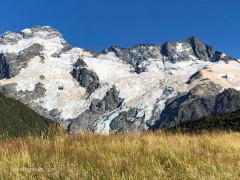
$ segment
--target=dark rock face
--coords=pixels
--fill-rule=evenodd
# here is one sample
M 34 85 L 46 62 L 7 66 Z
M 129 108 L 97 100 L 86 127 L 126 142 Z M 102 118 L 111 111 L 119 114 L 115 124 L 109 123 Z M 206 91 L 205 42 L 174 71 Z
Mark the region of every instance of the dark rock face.
M 24 96 L 24 98 L 22 98 L 21 102 L 25 104 L 26 104 L 31 101 L 31 100 L 36 99 L 43 97 L 46 91 L 46 89 L 44 88 L 42 83 L 38 83 L 35 85 L 35 89 L 33 91 L 29 91 L 27 90 L 24 92 L 20 92 L 17 94 Z
M 90 94 L 96 90 L 99 86 L 99 79 L 96 73 L 87 69 L 87 67 L 86 63 L 82 60 L 78 60 L 76 63 L 72 73 L 73 77 L 79 82 L 82 87 L 86 87 L 87 88 L 87 92 Z
M 20 52 L 18 56 L 18 59 L 24 61 L 22 60 L 27 59 L 29 60 L 35 57 L 36 56 L 41 56 L 41 51 L 42 53 L 43 48 L 40 44 L 36 43 L 34 43 L 34 44 Z
M 199 38 L 194 37 L 190 37 L 187 41 L 191 46 L 194 54 L 198 59 L 209 59 L 213 61 L 218 61 L 222 53 L 214 50 L 212 47 L 205 44 L 198 39 Z
M 16 85 L 18 85 L 14 83 L 12 84 L 11 84 L 0 86 L 0 92 L 5 95 L 5 96 L 14 98 L 19 99 L 20 99 L 21 102 L 25 104 L 28 104 L 31 100 L 36 99 L 43 97 L 46 91 L 46 89 L 44 88 L 42 83 L 38 83 L 35 85 L 35 89 L 32 91 L 30 91 L 26 90 L 25 92 L 19 91 L 21 92 L 16 92 Z M 20 98 L 23 97 L 25 98 Z
M 37 56 L 41 57 L 41 59 L 45 59 L 44 58 L 41 54 L 43 47 L 39 44 L 36 43 L 34 44 L 22 51 L 18 54 L 10 53 L 1 53 L 0 56 L 0 78 L 2 79 L 7 78 L 11 78 L 17 75 L 21 70 L 23 68 L 27 67 L 28 62 L 33 58 Z
M 192 48 L 194 54 L 197 58 L 201 60 L 206 59 L 208 59 L 213 62 L 218 62 L 216 61 L 222 60 L 226 62 L 233 59 L 233 58 L 229 56 L 224 56 L 223 58 L 223 53 L 220 52 L 215 50 L 214 48 L 204 43 L 197 38 L 195 37 L 191 37 L 185 41 L 188 43 L 189 43 Z
M 59 58 L 61 55 L 62 54 L 67 52 L 71 50 L 72 48 L 69 44 L 65 42 L 64 44 L 63 42 L 63 46 L 64 46 L 60 51 L 55 53 L 51 55 L 52 57 Z
M 94 122 L 100 118 L 102 116 L 107 113 L 112 111 L 120 106 L 122 102 L 122 100 L 123 99 L 119 98 L 119 94 L 116 89 L 117 88 L 113 86 L 106 94 L 104 98 L 102 100 L 94 99 L 91 104 L 89 109 L 84 112 L 77 118 L 72 121 L 69 125 L 69 126 L 68 130 L 71 132 L 80 131 L 80 132 L 88 130 L 93 130 L 94 128 Z
M 59 116 L 60 116 L 61 112 L 60 112 L 56 109 L 54 109 L 50 111 L 46 109 L 39 105 L 28 104 L 28 107 L 32 109 L 40 115 L 46 118 L 53 120 L 53 121 L 65 124 Z
M 232 112 L 240 109 L 240 92 L 234 89 L 229 89 L 225 90 L 220 94 L 220 87 L 212 83 L 208 84 L 204 84 L 198 85 L 187 93 L 168 101 L 165 108 L 161 114 L 160 119 L 153 127 L 153 129 L 160 128 L 167 128 L 172 127 L 187 121 L 191 121 L 196 120 L 204 116 L 220 114 L 228 112 Z
M 201 78 L 202 76 L 202 75 L 201 71 L 198 71 L 192 75 L 188 80 L 188 81 L 185 83 L 190 84 L 196 80 Z
M 131 48 L 121 48 L 116 46 L 112 46 L 112 47 L 101 52 L 105 54 L 109 52 L 114 52 L 117 57 L 118 57 L 127 63 L 132 65 L 132 66 L 138 74 L 145 71 L 146 69 L 142 64 L 143 62 L 148 60 L 148 58 L 153 58 L 157 59 L 161 57 L 160 51 L 160 47 L 158 46 L 147 44 L 139 44 Z
M 163 60 L 164 62 L 169 61 L 173 63 L 176 63 L 182 61 L 190 60 L 189 55 L 192 55 L 188 52 L 180 52 L 182 53 L 177 52 L 176 48 L 177 44 L 178 43 L 171 42 L 168 42 L 164 43 L 161 47 L 161 53 L 165 58 Z M 188 48 L 187 43 L 183 43 L 185 44 L 183 45 L 186 50 Z
M 189 120 L 198 118 L 202 116 L 207 115 L 212 111 L 212 108 L 214 104 L 216 94 L 220 94 L 220 88 L 215 85 L 216 84 L 211 83 L 209 84 L 204 84 L 198 85 L 187 93 L 187 94 L 182 95 L 171 101 L 171 100 L 167 102 L 166 106 L 162 112 L 160 118 L 160 127 L 166 127 L 181 123 L 181 122 Z
M 9 65 L 6 60 L 6 58 L 2 52 L 0 55 L 0 79 L 9 78 Z
M 233 58 L 226 56 L 222 57 L 222 53 L 216 50 L 210 46 L 204 43 L 197 38 L 195 37 L 191 37 L 186 40 L 180 42 L 183 49 L 179 53 L 176 48 L 178 43 L 171 42 L 167 42 L 163 44 L 161 48 L 161 52 L 163 56 L 167 57 L 167 61 L 168 60 L 173 63 L 177 63 L 175 62 L 190 60 L 191 58 L 190 56 L 194 57 L 200 60 L 210 61 L 215 62 L 221 60 L 227 61 Z
M 1 56 L 0 62 L 1 60 L 1 67 L 0 72 L 1 70 L 1 79 L 14 77 L 14 74 L 16 74 L 20 72 L 20 68 L 19 65 L 20 63 L 17 61 L 16 60 L 17 59 L 17 54 L 11 53 L 1 53 L 0 58 Z M 16 61 L 16 66 L 15 64 L 14 66 L 14 62 Z M 20 65 L 21 66 L 25 63 L 23 62 L 24 63 Z
M 195 37 L 191 37 L 188 39 L 180 42 L 181 48 L 179 51 L 178 48 L 179 43 L 169 42 L 164 43 L 162 46 L 159 46 L 147 44 L 139 44 L 130 48 L 124 48 L 113 46 L 108 49 L 101 51 L 105 54 L 109 52 L 114 52 L 116 56 L 123 60 L 125 62 L 132 65 L 136 73 L 140 73 L 146 71 L 146 66 L 149 62 L 148 63 L 148 58 L 160 59 L 164 62 L 169 61 L 175 63 L 182 61 L 195 60 L 195 59 L 215 62 L 221 60 L 227 61 L 232 59 L 234 59 L 228 56 L 221 56 L 224 55 L 220 52 L 215 50 L 210 46 L 204 43 Z
M 145 125 L 146 127 L 146 122 L 144 122 L 144 118 L 142 117 L 137 118 L 138 109 L 134 108 L 132 108 L 127 111 L 124 111 L 119 114 L 119 116 L 118 116 L 111 121 L 110 126 L 112 132 L 142 132 L 146 130 Z
M 239 109 L 240 109 L 240 92 L 234 89 L 228 89 L 224 91 L 216 97 L 215 104 L 213 112 L 213 114 L 219 114 L 231 112 L 235 111 Z
M 102 99 L 104 100 L 93 100 L 91 106 L 90 105 L 90 110 L 95 113 L 102 113 L 108 111 L 108 112 L 113 110 L 118 107 L 118 106 L 122 100 L 123 99 L 119 98 L 119 93 L 117 91 L 115 86 L 113 86 L 113 88 L 108 91 L 107 90 L 106 96 Z

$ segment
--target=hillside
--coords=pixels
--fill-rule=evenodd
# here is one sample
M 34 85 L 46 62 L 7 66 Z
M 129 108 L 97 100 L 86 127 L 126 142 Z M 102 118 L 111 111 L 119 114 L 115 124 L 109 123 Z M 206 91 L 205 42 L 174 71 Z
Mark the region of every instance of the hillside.
M 9 137 L 12 136 L 16 137 L 30 134 L 35 135 L 33 134 L 39 135 L 42 133 L 47 133 L 48 131 L 51 127 L 55 127 L 57 124 L 50 120 L 42 117 L 32 110 L 25 105 L 14 99 L 5 97 L 4 95 L 0 93 L 0 136 L 5 135 Z
M 207 131 L 231 131 L 240 132 L 240 110 L 236 111 L 219 115 L 211 116 L 204 117 L 197 120 L 191 121 L 187 121 L 182 123 L 178 125 L 167 129 L 168 131 L 173 132 L 188 132 L 195 133 Z

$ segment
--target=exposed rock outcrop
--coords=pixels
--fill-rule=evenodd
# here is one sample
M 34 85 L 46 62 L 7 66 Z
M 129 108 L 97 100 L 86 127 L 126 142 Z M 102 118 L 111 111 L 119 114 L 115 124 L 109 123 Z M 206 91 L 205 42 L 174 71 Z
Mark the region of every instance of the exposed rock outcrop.
M 82 60 L 79 59 L 76 63 L 72 73 L 73 77 L 79 82 L 82 87 L 86 87 L 87 88 L 87 92 L 90 94 L 96 90 L 99 86 L 99 79 L 96 73 L 88 69 L 86 63 Z
M 131 48 L 122 48 L 115 46 L 110 47 L 110 48 L 103 51 L 101 52 L 104 53 L 114 52 L 116 56 L 123 60 L 123 61 L 132 65 L 136 72 L 137 73 L 139 74 L 146 71 L 146 67 L 142 64 L 150 58 L 159 59 L 163 58 L 160 52 L 160 46 L 153 45 L 149 44 L 139 44 Z
M 230 112 L 236 111 L 236 110 L 240 109 L 240 92 L 234 89 L 227 89 L 221 92 L 221 87 L 212 83 L 204 84 L 198 85 L 187 93 L 174 98 L 168 101 L 165 108 L 162 112 L 160 118 L 153 127 L 153 129 L 163 128 L 167 128 L 172 127 L 187 121 L 193 121 L 205 116 L 215 115 Z
M 114 52 L 117 57 L 118 57 L 127 63 L 131 64 L 137 73 L 145 72 L 147 69 L 146 67 L 149 63 L 149 58 L 157 59 L 161 59 L 163 62 L 170 61 L 171 63 L 175 63 L 183 61 L 196 60 L 200 60 L 216 62 L 222 60 L 226 62 L 234 58 L 232 58 L 216 50 L 210 46 L 204 43 L 195 37 L 191 37 L 186 40 L 177 43 L 173 42 L 167 42 L 160 46 L 148 44 L 140 44 L 136 45 L 131 48 L 124 48 L 113 46 L 108 49 L 101 51 L 104 53 Z
M 90 106 L 89 109 L 84 112 L 75 119 L 69 124 L 68 130 L 73 133 L 80 133 L 86 131 L 94 131 L 95 125 L 96 125 L 96 121 L 98 121 L 100 117 L 112 111 L 120 106 L 123 100 L 120 97 L 119 99 L 119 94 L 116 89 L 117 88 L 113 86 L 106 94 L 102 100 L 95 99 L 92 101 Z
M 34 43 L 34 44 L 27 48 L 17 54 L 13 53 L 1 53 L 0 56 L 0 78 L 2 79 L 7 78 L 11 78 L 17 75 L 21 70 L 23 68 L 27 67 L 28 62 L 33 58 L 37 56 L 39 56 L 43 61 L 44 57 L 42 56 L 42 52 L 43 48 L 40 44 L 36 43 Z

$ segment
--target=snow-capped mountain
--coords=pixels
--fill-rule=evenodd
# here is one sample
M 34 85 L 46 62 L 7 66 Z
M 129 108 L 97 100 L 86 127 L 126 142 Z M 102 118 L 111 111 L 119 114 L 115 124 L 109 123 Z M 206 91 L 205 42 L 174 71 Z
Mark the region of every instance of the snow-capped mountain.
M 215 50 L 194 37 L 176 43 L 172 42 L 167 42 L 160 46 L 148 44 L 139 44 L 129 48 L 124 48 L 113 46 L 100 52 L 94 52 L 79 48 L 73 48 L 66 42 L 58 31 L 48 26 L 38 27 L 23 30 L 18 33 L 7 32 L 0 37 L 0 90 L 7 96 L 13 97 L 23 102 L 40 114 L 44 116 L 68 125 L 69 132 L 78 133 L 88 130 L 100 133 L 107 133 L 121 131 L 144 131 L 152 127 L 161 126 L 161 114 L 166 112 L 165 108 L 169 108 L 169 102 L 197 88 L 195 95 L 202 94 L 198 91 L 212 83 L 211 88 L 218 88 L 213 92 L 204 90 L 205 96 L 221 94 L 226 89 L 230 88 L 240 90 L 240 63 L 224 53 Z M 172 120 L 169 116 L 168 121 Z

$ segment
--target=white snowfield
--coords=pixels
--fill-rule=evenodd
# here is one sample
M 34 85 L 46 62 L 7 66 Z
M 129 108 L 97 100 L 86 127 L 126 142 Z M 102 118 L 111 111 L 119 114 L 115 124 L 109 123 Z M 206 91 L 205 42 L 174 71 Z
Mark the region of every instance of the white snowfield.
M 136 74 L 131 66 L 125 63 L 113 53 L 109 53 L 105 55 L 100 55 L 95 59 L 91 53 L 79 48 L 74 48 L 67 52 L 61 54 L 60 57 L 53 57 L 52 54 L 60 52 L 63 49 L 65 41 L 59 32 L 49 32 L 46 26 L 42 30 L 26 29 L 20 32 L 27 34 L 33 35 L 25 40 L 20 34 L 7 33 L 3 36 L 10 38 L 19 38 L 18 42 L 14 44 L 8 43 L 4 45 L 0 45 L 0 52 L 6 52 L 17 53 L 29 47 L 34 43 L 38 43 L 44 47 L 43 54 L 45 58 L 44 60 L 37 56 L 30 60 L 27 67 L 22 69 L 18 75 L 12 78 L 0 80 L 1 85 L 16 83 L 16 92 L 33 91 L 37 83 L 42 83 L 46 91 L 43 98 L 33 99 L 29 103 L 33 105 L 39 105 L 49 111 L 56 109 L 60 112 L 59 119 L 64 122 L 77 117 L 90 107 L 92 99 L 103 99 L 107 92 L 114 84 L 119 92 L 120 97 L 124 99 L 124 103 L 121 108 L 113 111 L 106 117 L 97 121 L 96 128 L 96 132 L 109 134 L 109 124 L 113 118 L 117 116 L 122 111 L 126 111 L 131 107 L 135 107 L 141 110 L 137 116 L 141 117 L 145 116 L 145 120 L 150 120 L 153 109 L 157 105 L 160 110 L 164 108 L 166 99 L 176 95 L 179 92 L 186 92 L 198 83 L 202 83 L 201 79 L 208 78 L 215 83 L 221 85 L 225 88 L 233 88 L 240 89 L 240 62 L 232 61 L 227 64 L 224 62 L 213 63 L 208 61 L 197 60 L 196 57 L 190 57 L 190 60 L 176 63 L 166 62 L 164 64 L 162 59 L 148 59 L 147 71 L 140 74 Z M 99 78 L 101 85 L 89 98 L 86 92 L 86 88 L 81 87 L 71 74 L 74 65 L 79 58 L 82 58 L 87 65 L 89 69 L 95 71 Z M 203 76 L 192 84 L 186 85 L 187 80 L 195 73 L 201 69 Z M 178 43 L 176 49 L 180 54 L 184 48 L 181 43 Z M 163 91 L 169 88 L 175 89 L 171 94 L 167 94 Z M 59 89 L 60 85 L 64 89 Z

